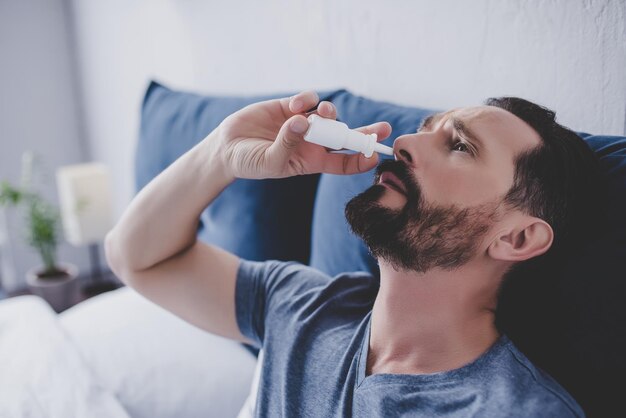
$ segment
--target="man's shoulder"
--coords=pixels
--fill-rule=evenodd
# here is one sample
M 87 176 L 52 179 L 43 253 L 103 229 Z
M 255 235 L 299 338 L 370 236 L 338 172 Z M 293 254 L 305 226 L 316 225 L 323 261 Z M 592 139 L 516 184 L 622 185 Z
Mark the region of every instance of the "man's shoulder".
M 568 392 L 548 374 L 533 364 L 507 337 L 503 336 L 504 343 L 503 347 L 506 354 L 505 358 L 509 359 L 506 365 L 502 363 L 503 373 L 509 381 L 509 391 L 517 393 L 517 402 L 521 409 L 530 413 L 534 411 L 537 416 L 572 417 L 584 417 L 584 413 L 581 408 Z
M 259 277 L 273 289 L 292 289 L 298 293 L 309 290 L 315 290 L 321 292 L 327 287 L 331 287 L 337 290 L 341 288 L 347 288 L 354 291 L 365 288 L 370 291 L 378 289 L 379 283 L 377 279 L 369 273 L 360 271 L 347 272 L 332 276 L 320 270 L 299 262 L 274 260 L 260 261 L 241 260 L 239 275 L 249 277 Z

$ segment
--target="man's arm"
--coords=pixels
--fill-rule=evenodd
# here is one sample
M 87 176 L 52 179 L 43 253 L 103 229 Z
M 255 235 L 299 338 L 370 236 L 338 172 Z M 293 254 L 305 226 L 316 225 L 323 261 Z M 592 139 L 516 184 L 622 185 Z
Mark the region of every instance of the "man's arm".
M 331 154 L 324 147 L 303 141 L 303 135 L 308 125 L 304 112 L 316 106 L 319 99 L 314 92 L 304 92 L 290 98 L 271 100 L 250 105 L 228 117 L 206 138 L 182 156 L 154 179 L 136 196 L 118 223 L 106 237 L 105 246 L 107 261 L 122 281 L 152 301 L 192 324 L 209 332 L 243 342 L 251 343 L 240 331 L 236 321 L 235 302 L 235 289 L 239 258 L 225 251 L 198 241 L 196 237 L 198 221 L 201 213 L 235 178 L 276 178 L 304 174 L 324 172 L 338 174 L 352 174 L 369 170 L 377 164 L 377 157 L 367 159 L 359 154 Z M 388 124 L 380 123 L 361 129 L 364 133 L 377 133 L 380 140 L 388 136 L 391 130 Z M 325 102 L 319 104 L 317 112 L 323 117 L 336 118 L 336 110 L 332 104 Z
M 178 159 L 139 192 L 115 227 L 105 238 L 105 248 L 107 259 L 112 269 L 121 280 L 150 300 L 190 323 L 212 333 L 243 342 L 251 343 L 240 332 L 235 319 L 234 295 L 236 274 L 239 263 L 238 257 L 214 246 L 208 245 L 196 239 L 198 221 L 201 213 L 233 179 L 221 166 L 218 161 L 211 161 L 210 141 L 216 140 L 216 131 Z

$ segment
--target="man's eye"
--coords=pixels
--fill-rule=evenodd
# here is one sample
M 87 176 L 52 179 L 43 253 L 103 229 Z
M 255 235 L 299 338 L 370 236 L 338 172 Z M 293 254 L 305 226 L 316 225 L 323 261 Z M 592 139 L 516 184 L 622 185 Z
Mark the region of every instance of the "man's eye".
M 466 143 L 465 143 L 462 141 L 457 141 L 452 144 L 452 148 L 450 148 L 454 151 L 462 152 L 466 153 L 470 153 L 470 150 Z

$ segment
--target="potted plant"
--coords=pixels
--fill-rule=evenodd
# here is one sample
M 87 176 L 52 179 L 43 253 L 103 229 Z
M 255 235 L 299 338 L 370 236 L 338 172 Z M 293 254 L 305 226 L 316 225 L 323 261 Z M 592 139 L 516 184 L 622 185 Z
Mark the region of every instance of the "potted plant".
M 78 294 L 78 269 L 75 265 L 68 263 L 61 263 L 57 261 L 57 251 L 60 216 L 58 210 L 52 205 L 47 202 L 38 194 L 24 187 L 14 186 L 5 180 L 0 185 L 0 206 L 18 206 L 25 209 L 27 226 L 26 233 L 28 244 L 38 252 L 44 265 L 27 270 L 26 281 L 32 293 L 42 297 L 58 312 L 70 307 Z

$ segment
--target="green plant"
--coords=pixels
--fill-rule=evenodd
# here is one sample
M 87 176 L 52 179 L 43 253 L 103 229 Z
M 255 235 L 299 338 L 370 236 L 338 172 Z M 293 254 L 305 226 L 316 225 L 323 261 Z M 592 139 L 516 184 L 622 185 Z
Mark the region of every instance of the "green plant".
M 41 278 L 57 276 L 64 271 L 57 267 L 56 256 L 56 252 L 58 241 L 58 233 L 60 218 L 58 211 L 55 207 L 45 201 L 39 194 L 16 187 L 5 181 L 0 184 L 0 206 L 21 206 L 26 208 L 27 220 L 27 238 L 28 244 L 34 248 L 40 255 L 44 265 L 44 271 L 39 274 Z

